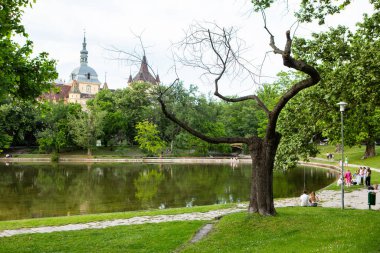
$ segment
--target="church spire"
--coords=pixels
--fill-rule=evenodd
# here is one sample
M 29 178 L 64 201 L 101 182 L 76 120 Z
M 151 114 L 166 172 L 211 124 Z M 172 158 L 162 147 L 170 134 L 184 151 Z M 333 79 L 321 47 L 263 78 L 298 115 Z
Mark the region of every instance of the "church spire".
M 87 64 L 88 62 L 88 52 L 86 48 L 87 43 L 86 42 L 86 36 L 85 38 L 86 33 L 84 30 L 84 37 L 82 45 L 83 47 L 81 51 L 80 52 L 80 63 L 83 64 Z

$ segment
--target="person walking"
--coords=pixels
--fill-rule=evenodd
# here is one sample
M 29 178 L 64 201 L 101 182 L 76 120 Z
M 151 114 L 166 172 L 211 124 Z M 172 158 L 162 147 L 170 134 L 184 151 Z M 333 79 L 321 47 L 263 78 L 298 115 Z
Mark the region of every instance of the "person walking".
M 346 166 L 347 168 L 348 164 L 348 157 L 346 155 L 344 162 L 344 166 Z

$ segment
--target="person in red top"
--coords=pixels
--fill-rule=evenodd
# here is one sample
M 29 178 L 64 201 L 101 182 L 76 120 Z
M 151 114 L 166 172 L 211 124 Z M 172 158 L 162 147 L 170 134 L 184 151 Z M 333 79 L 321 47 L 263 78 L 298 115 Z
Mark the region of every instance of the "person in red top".
M 351 186 L 352 179 L 352 175 L 350 171 L 351 170 L 347 170 L 345 173 L 344 178 L 345 178 L 345 182 L 347 186 Z

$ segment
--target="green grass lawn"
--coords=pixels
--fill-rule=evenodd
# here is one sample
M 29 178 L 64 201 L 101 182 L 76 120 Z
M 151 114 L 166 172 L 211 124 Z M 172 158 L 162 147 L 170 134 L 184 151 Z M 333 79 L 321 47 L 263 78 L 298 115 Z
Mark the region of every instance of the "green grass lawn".
M 365 159 L 362 159 L 363 156 L 365 151 L 365 146 L 355 146 L 353 147 L 345 147 L 344 150 L 344 156 L 349 158 L 349 164 L 354 164 L 372 167 L 376 168 L 380 168 L 380 155 L 375 155 L 377 156 Z M 341 158 L 341 153 L 336 153 L 335 150 L 335 146 L 331 145 L 326 145 L 324 146 L 320 146 L 317 148 L 321 151 L 320 152 L 317 156 L 319 158 L 326 158 L 326 154 L 328 153 L 332 153 L 334 155 L 334 159 L 331 163 L 338 165 L 339 161 Z M 380 152 L 380 147 L 376 145 L 376 153 Z
M 287 208 L 277 208 L 278 215 L 274 217 L 263 217 L 242 212 L 226 216 L 216 223 L 209 235 L 199 242 L 194 244 L 188 243 L 194 234 L 207 222 L 203 221 L 189 221 L 114 227 L 104 229 L 58 232 L 46 234 L 34 234 L 22 235 L 6 238 L 0 238 L 0 252 L 229 252 L 345 252 L 380 252 L 380 216 L 378 211 L 366 210 L 345 210 L 329 208 L 321 208 L 289 207 Z
M 172 252 L 191 239 L 198 229 L 204 225 L 205 221 L 188 221 L 186 222 L 172 222 L 156 224 L 150 224 L 127 226 L 112 227 L 104 229 L 98 229 L 40 234 L 21 235 L 7 238 L 0 238 L 0 252 L 17 252 L 21 253 L 54 252 L 68 252 L 72 253 L 81 252 L 94 252 L 98 253 L 107 252 L 111 253 L 124 252 Z
M 207 238 L 196 244 L 187 246 L 183 252 L 299 252 L 380 252 L 380 216 L 378 211 L 358 210 L 345 210 L 326 208 L 313 208 L 291 207 L 289 208 L 277 208 L 278 214 L 276 217 L 261 217 L 257 215 L 249 215 L 246 213 L 238 213 L 227 216 L 221 220 Z

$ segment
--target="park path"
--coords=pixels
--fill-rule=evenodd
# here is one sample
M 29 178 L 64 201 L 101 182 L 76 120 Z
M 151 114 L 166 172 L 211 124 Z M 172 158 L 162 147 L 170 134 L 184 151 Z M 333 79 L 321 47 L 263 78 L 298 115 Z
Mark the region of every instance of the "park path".
M 135 217 L 127 219 L 120 219 L 105 221 L 92 222 L 80 224 L 71 224 L 59 226 L 51 226 L 0 231 L 0 238 L 23 234 L 45 233 L 91 229 L 100 229 L 109 227 L 141 224 L 150 223 L 156 223 L 176 221 L 209 220 L 214 220 L 228 214 L 239 212 L 247 210 L 247 206 L 242 204 L 241 204 L 234 208 L 224 209 L 206 212 L 200 212 L 172 215 L 145 216 L 139 217 Z M 368 209 L 367 200 L 368 191 L 365 189 L 360 189 L 345 193 L 345 208 L 364 209 Z M 323 190 L 317 193 L 320 200 L 320 205 L 323 207 L 341 208 L 341 199 L 339 191 Z M 278 208 L 292 206 L 299 206 L 299 197 L 295 198 L 288 198 L 275 200 L 275 207 Z M 380 210 L 380 204 L 371 207 L 375 210 Z
M 109 227 L 141 224 L 150 223 L 157 223 L 175 221 L 181 221 L 204 220 L 209 221 L 217 219 L 225 215 L 238 212 L 247 211 L 247 204 L 238 204 L 235 208 L 223 209 L 206 212 L 200 212 L 172 215 L 165 215 L 149 216 L 135 217 L 127 219 L 121 219 L 75 224 L 71 224 L 59 226 L 52 226 L 6 230 L 0 231 L 0 237 L 7 237 L 24 234 L 46 233 L 90 229 L 100 229 Z M 368 190 L 364 188 L 360 189 L 356 189 L 350 192 L 345 192 L 345 207 L 355 209 L 368 209 Z M 320 201 L 319 205 L 328 208 L 341 208 L 341 191 L 326 190 L 322 190 L 317 192 Z M 294 206 L 299 206 L 299 200 L 298 196 L 293 198 L 275 199 L 275 208 Z M 380 204 L 370 207 L 374 210 L 380 210 Z M 374 171 L 380 172 L 380 169 L 375 168 Z M 356 165 L 350 165 L 350 167 L 359 167 Z

